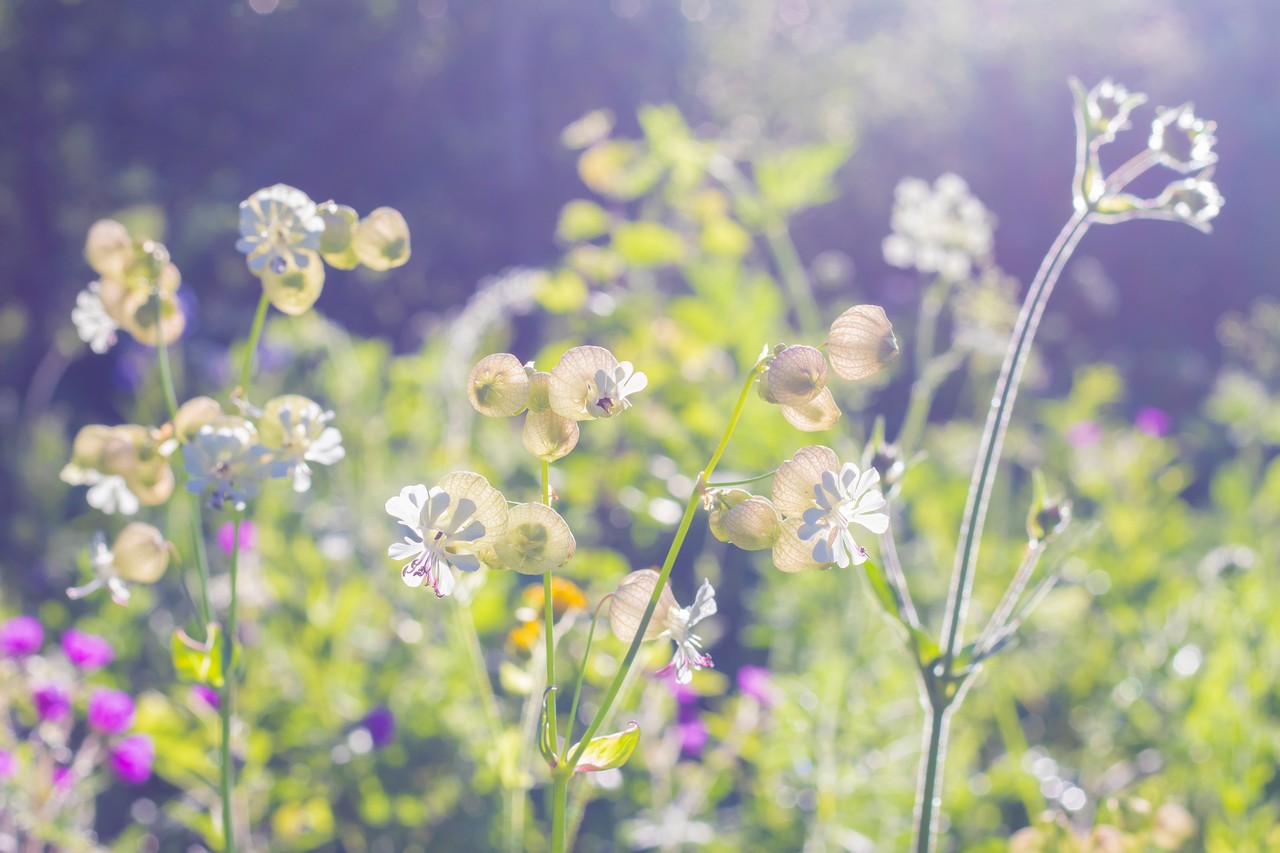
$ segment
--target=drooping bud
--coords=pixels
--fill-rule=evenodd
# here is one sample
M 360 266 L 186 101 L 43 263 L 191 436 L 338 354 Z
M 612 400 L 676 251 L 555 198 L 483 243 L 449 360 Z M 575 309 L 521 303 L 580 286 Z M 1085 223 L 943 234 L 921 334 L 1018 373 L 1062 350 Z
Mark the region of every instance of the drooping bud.
M 506 567 L 523 574 L 541 574 L 561 567 L 571 559 L 576 549 L 576 543 L 568 525 L 554 509 L 541 503 L 522 503 L 511 508 L 507 530 L 494 546 L 498 557 Z
M 847 380 L 855 381 L 872 376 L 895 359 L 899 353 L 899 346 L 892 327 L 882 307 L 871 305 L 859 305 L 850 308 L 838 317 L 831 325 L 828 344 L 828 355 L 836 374 Z
M 616 637 L 624 642 L 632 642 L 639 631 L 641 621 L 660 575 L 656 569 L 644 569 L 629 573 L 622 580 L 610 600 L 609 615 L 611 629 Z M 674 609 L 678 609 L 678 605 L 669 585 L 665 585 L 660 594 L 655 611 L 644 634 L 644 640 L 652 640 L 661 635 L 666 628 L 665 621 L 668 614 Z
M 1071 520 L 1071 501 L 1052 499 L 1048 496 L 1045 478 L 1040 470 L 1036 468 L 1033 472 L 1033 498 L 1027 520 L 1027 531 L 1030 542 L 1034 545 L 1062 531 Z
M 299 258 L 306 260 L 305 265 L 299 265 L 291 259 L 285 262 L 281 271 L 277 272 L 273 266 L 266 266 L 260 273 L 264 290 L 271 304 L 283 313 L 293 316 L 301 315 L 311 308 L 320 296 L 325 283 L 325 269 L 319 255 L 314 251 L 303 249 L 296 252 Z
M 206 396 L 199 396 L 187 401 L 180 406 L 173 420 L 173 437 L 183 444 L 190 441 L 202 427 L 209 424 L 222 415 L 221 405 L 215 400 Z
M 358 266 L 360 262 L 353 248 L 353 238 L 359 222 L 358 214 L 353 208 L 330 201 L 318 206 L 317 211 L 325 227 L 320 237 L 318 251 L 325 262 L 337 269 L 350 270 Z
M 780 406 L 784 419 L 795 428 L 808 432 L 821 431 L 831 428 L 839 420 L 841 413 L 829 388 L 825 388 L 811 401 L 794 406 L 785 404 Z
M 736 504 L 725 514 L 724 527 L 728 542 L 744 550 L 761 550 L 772 547 L 778 539 L 779 531 L 779 522 L 772 504 L 766 497 L 754 496 Z
M 530 377 L 519 359 L 508 353 L 498 353 L 487 356 L 479 361 L 472 370 L 468 382 L 468 396 L 473 407 L 480 413 L 489 417 L 507 417 L 517 415 L 527 407 L 530 391 Z
M 718 540 L 724 542 L 730 542 L 729 535 L 725 527 L 725 522 L 729 511 L 736 505 L 753 497 L 749 491 L 737 488 L 710 488 L 704 493 L 703 498 L 704 507 L 709 511 L 708 522 L 709 529 Z
M 827 364 L 821 352 L 813 347 L 801 345 L 786 346 L 770 360 L 766 369 L 760 378 L 761 396 L 768 402 L 791 406 L 802 406 L 818 397 L 825 388 L 827 373 Z
M 102 219 L 95 222 L 88 231 L 84 251 L 85 258 L 89 266 L 102 277 L 117 280 L 123 278 L 127 269 L 134 263 L 135 249 L 133 241 L 124 225 L 112 219 Z
M 154 526 L 140 522 L 132 522 L 125 526 L 116 538 L 111 549 L 112 560 L 118 575 L 127 580 L 140 583 L 154 583 L 160 579 L 167 568 L 173 547 Z
M 380 207 L 371 212 L 359 222 L 352 240 L 352 248 L 360 263 L 376 271 L 385 271 L 402 266 L 408 262 L 411 253 L 409 229 L 403 215 L 396 209 L 389 207 Z
M 872 433 L 864 449 L 862 460 L 862 468 L 874 468 L 879 474 L 886 493 L 890 495 L 894 494 L 900 485 L 907 466 L 898 445 L 885 440 L 885 421 L 883 416 L 877 416 L 873 426 Z

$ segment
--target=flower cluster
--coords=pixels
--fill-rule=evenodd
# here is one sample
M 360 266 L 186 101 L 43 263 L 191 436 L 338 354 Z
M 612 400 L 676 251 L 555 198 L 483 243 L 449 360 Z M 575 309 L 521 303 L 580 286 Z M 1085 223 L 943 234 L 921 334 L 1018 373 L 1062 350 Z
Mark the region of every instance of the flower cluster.
M 914 268 L 924 273 L 936 274 L 949 281 L 959 281 L 969 276 L 975 264 L 983 264 L 991 252 L 993 241 L 994 217 L 970 191 L 966 182 L 958 175 L 947 173 L 940 176 L 931 187 L 927 182 L 916 178 L 905 178 L 896 186 L 891 221 L 892 233 L 883 240 L 882 249 L 886 262 L 899 268 Z
M 790 460 L 782 463 L 775 474 L 770 499 L 738 489 L 708 489 L 703 500 L 710 512 L 710 528 L 714 536 L 746 550 L 772 549 L 773 562 L 781 571 L 794 572 L 837 566 L 861 565 L 867 558 L 867 550 L 855 539 L 855 524 L 876 535 L 885 532 L 889 523 L 884 495 L 877 487 L 881 478 L 876 468 L 841 462 L 833 450 L 822 446 L 810 446 L 799 449 Z
M 828 361 L 837 375 L 848 381 L 858 381 L 872 376 L 897 357 L 899 346 L 891 325 L 882 307 L 871 305 L 859 305 L 846 310 L 831 325 L 827 342 L 823 345 L 826 355 L 820 349 L 805 345 L 779 345 L 769 354 L 756 386 L 760 397 L 767 402 L 778 405 L 787 422 L 801 431 L 819 431 L 828 429 L 838 421 L 840 413 L 831 390 L 827 387 Z
M 99 277 L 78 294 L 72 316 L 78 335 L 96 353 L 106 353 L 117 341 L 117 332 L 122 329 L 145 345 L 170 344 L 181 336 L 187 322 L 177 296 L 182 278 L 163 244 L 150 239 L 131 236 L 124 224 L 105 218 L 94 223 L 88 231 L 84 252 L 86 260 Z
M 715 593 L 709 581 L 705 580 L 697 592 L 693 604 L 688 607 L 680 607 L 668 585 L 662 587 L 653 616 L 645 630 L 643 640 L 669 637 L 675 644 L 674 656 L 668 666 L 659 671 L 660 675 L 674 673 L 677 683 L 686 684 L 692 681 L 692 670 L 713 667 L 712 658 L 702 650 L 702 639 L 691 630 L 700 622 L 716 613 Z M 618 639 L 630 643 L 637 637 L 645 613 L 661 574 L 655 569 L 633 571 L 624 577 L 610 599 L 609 616 L 611 630 Z
M 319 205 L 299 189 L 279 184 L 259 190 L 240 204 L 238 251 L 244 252 L 249 270 L 261 279 L 266 296 L 278 310 L 295 316 L 309 310 L 321 294 L 325 280 L 324 263 L 346 271 L 361 265 L 380 272 L 404 265 L 410 257 L 409 231 L 403 216 L 393 208 L 380 207 L 361 219 L 354 209 L 331 201 Z
M 45 629 L 37 618 L 19 615 L 0 624 L 0 693 L 17 713 L 0 715 L 0 781 L 7 807 L 14 807 L 17 813 L 40 814 L 46 820 L 82 813 L 78 804 L 91 799 L 101 784 L 96 780 L 108 773 L 128 785 L 141 785 L 150 779 L 156 750 L 149 735 L 134 732 L 135 700 L 126 692 L 88 683 L 92 674 L 111 663 L 116 654 L 108 640 L 72 628 L 62 634 L 58 648 L 45 649 Z

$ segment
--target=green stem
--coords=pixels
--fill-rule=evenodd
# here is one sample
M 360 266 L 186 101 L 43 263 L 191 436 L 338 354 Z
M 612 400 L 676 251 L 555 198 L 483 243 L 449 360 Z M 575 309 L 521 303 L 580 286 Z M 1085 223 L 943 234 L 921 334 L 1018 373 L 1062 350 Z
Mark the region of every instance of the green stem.
M 756 476 L 735 481 L 726 481 L 711 483 L 705 483 L 706 488 L 719 488 L 745 485 L 761 481 L 775 475 L 778 469 L 775 469 Z
M 551 816 L 552 826 L 551 853 L 565 853 L 566 849 L 567 805 L 567 792 L 569 776 L 561 772 L 553 773 L 552 811 Z
M 805 336 L 825 338 L 820 316 L 820 311 L 813 293 L 808 275 L 792 240 L 785 221 L 777 219 L 765 226 L 763 233 L 777 264 L 780 276 L 795 308 L 800 330 Z
M 230 744 L 234 673 L 233 668 L 237 610 L 237 585 L 240 542 L 240 530 L 243 514 L 243 510 L 236 510 L 233 525 L 233 545 L 229 572 L 230 596 L 223 640 L 223 682 L 220 696 L 221 740 L 220 756 L 223 829 L 226 853 L 235 853 L 232 805 L 232 761 Z
M 491 739 L 496 743 L 501 735 L 501 719 L 498 705 L 483 657 L 483 652 L 469 605 L 460 596 L 454 596 L 456 605 L 453 609 L 455 616 L 455 625 L 462 645 L 466 648 L 472 672 L 484 711 Z
M 916 841 L 913 849 L 918 853 L 931 853 L 935 850 L 937 833 L 937 820 L 941 813 L 940 779 L 945 759 L 947 734 L 949 726 L 950 710 L 947 706 L 932 705 L 926 709 L 927 718 L 926 740 L 921 767 L 921 774 L 916 805 Z
M 934 349 L 938 322 L 944 302 L 949 282 L 940 278 L 926 288 L 921 304 L 917 324 L 914 360 L 915 381 L 912 386 L 908 408 L 898 436 L 897 444 L 905 457 L 909 457 L 919 443 L 938 384 L 937 380 L 928 375 L 935 354 Z
M 575 724 L 582 689 L 584 682 L 594 635 L 601 609 L 612 596 L 604 596 L 597 606 L 590 625 L 581 664 L 578 669 L 574 693 L 569 714 L 564 745 L 560 758 L 560 764 L 564 764 L 566 759 Z
M 157 330 L 157 352 L 158 370 L 168 412 L 171 421 L 176 418 L 178 407 L 174 382 L 173 380 L 167 345 Z M 161 303 L 157 298 L 157 323 L 159 320 L 159 307 Z
M 554 618 L 552 573 L 548 571 L 543 574 L 544 608 L 544 634 L 546 661 L 546 682 L 548 686 L 556 686 L 555 668 Z M 550 734 L 551 748 L 555 749 L 558 741 L 557 724 L 556 694 L 553 690 L 550 701 L 548 725 Z M 542 500 L 548 507 L 551 503 L 549 473 L 549 462 L 543 460 L 541 464 L 541 484 Z
M 673 568 L 701 498 L 701 489 L 713 472 L 726 449 L 744 410 L 755 380 L 764 369 L 765 359 L 761 358 L 748 374 L 726 429 L 707 466 L 698 476 L 698 487 L 691 494 L 654 588 L 635 635 L 607 691 L 604 699 L 586 730 L 578 747 L 565 766 L 574 767 L 603 723 L 637 655 L 649 624 L 656 610 L 658 601 Z
M 254 358 L 268 311 L 269 303 L 265 289 L 260 298 L 256 311 L 247 344 L 238 384 L 242 394 L 246 395 L 251 375 Z

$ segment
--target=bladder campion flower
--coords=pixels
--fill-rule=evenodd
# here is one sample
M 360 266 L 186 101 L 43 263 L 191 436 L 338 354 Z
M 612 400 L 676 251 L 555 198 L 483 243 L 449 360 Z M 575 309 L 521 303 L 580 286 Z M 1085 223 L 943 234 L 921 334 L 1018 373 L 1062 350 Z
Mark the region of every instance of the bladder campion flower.
M 576 543 L 568 525 L 554 509 L 541 503 L 522 503 L 511 507 L 506 532 L 495 543 L 496 556 L 504 566 L 523 574 L 541 574 L 561 567 L 571 559 L 576 549 Z
M 647 384 L 647 376 L 635 370 L 629 362 L 618 362 L 611 352 L 604 348 L 593 346 L 579 346 L 567 351 L 550 373 L 549 402 L 551 409 L 560 416 L 580 421 L 611 417 L 631 406 L 630 396 L 642 390 Z
M 509 514 L 505 498 L 481 476 L 466 471 L 449 475 L 429 490 L 421 484 L 407 486 L 386 502 L 385 510 L 410 532 L 401 542 L 391 544 L 387 555 L 396 560 L 410 560 L 402 567 L 402 578 L 409 587 L 429 586 L 439 598 L 451 594 L 455 581 L 451 569 L 476 572 L 481 563 L 478 553 L 493 544 L 506 530 Z
M 870 377 L 895 360 L 899 353 L 899 345 L 890 322 L 882 307 L 874 305 L 858 305 L 850 308 L 834 320 L 830 327 L 827 351 L 831 364 L 837 375 L 848 381 L 856 381 Z
M 876 534 L 884 533 L 888 526 L 888 515 L 880 511 L 886 504 L 884 496 L 875 486 L 879 481 L 879 474 L 873 467 L 862 472 L 855 463 L 845 463 L 838 473 L 828 470 L 823 472 L 821 482 L 814 487 L 815 506 L 805 511 L 802 517 L 804 522 L 797 532 L 802 541 L 812 542 L 814 559 L 821 563 L 834 563 L 842 568 L 863 563 L 867 557 L 866 549 L 856 543 L 851 528 L 855 523 Z
M 645 641 L 668 635 L 676 645 L 671 663 L 658 674 L 674 673 L 677 681 L 682 684 L 690 683 L 693 669 L 713 667 L 712 659 L 701 650 L 701 638 L 692 632 L 692 628 L 706 618 L 716 613 L 715 592 L 705 579 L 690 607 L 680 608 L 669 586 L 665 586 L 660 594 L 656 608 L 644 635 Z M 645 569 L 633 572 L 624 577 L 610 600 L 609 615 L 611 630 L 623 642 L 632 642 L 639 630 L 640 622 L 660 576 L 656 570 Z
M 525 410 L 530 394 L 530 372 L 517 357 L 509 353 L 495 353 L 480 360 L 472 369 L 468 383 L 468 397 L 474 408 L 480 413 L 489 417 L 507 417 L 514 416 Z
M 239 232 L 241 236 L 236 245 L 237 250 L 245 253 L 249 270 L 260 276 L 267 272 L 281 274 L 291 267 L 302 269 L 318 261 L 317 252 L 325 224 L 318 212 L 316 204 L 301 190 L 282 184 L 277 184 L 257 191 L 240 204 Z
M 256 431 L 250 421 L 234 416 L 226 416 L 201 428 L 193 440 L 183 447 L 184 465 L 190 477 L 186 485 L 187 490 L 198 495 L 211 490 L 209 506 L 217 511 L 229 502 L 235 510 L 243 510 L 248 500 L 257 495 L 262 480 L 285 475 L 289 467 L 288 463 L 274 458 L 270 450 L 257 441 Z
M 372 211 L 358 223 L 351 240 L 351 248 L 361 264 L 375 271 L 384 271 L 399 267 L 407 263 L 410 257 L 410 233 L 403 215 L 396 209 L 389 207 L 381 207 Z
M 99 354 L 105 353 L 116 343 L 119 326 L 106 310 L 100 295 L 100 282 L 93 282 L 77 295 L 76 305 L 71 314 L 72 321 L 81 340 L 88 344 L 92 351 Z
M 156 583 L 165 572 L 173 549 L 156 527 L 140 522 L 130 522 L 117 536 L 109 549 L 101 532 L 94 535 L 90 556 L 94 577 L 88 584 L 67 589 L 67 595 L 73 599 L 81 598 L 106 585 L 115 603 L 123 606 L 129 601 L 130 593 L 124 581 L 147 584 Z
M 90 487 L 86 497 L 88 504 L 107 514 L 119 513 L 129 515 L 136 513 L 140 505 L 159 505 L 168 499 L 174 487 L 174 478 L 155 431 L 135 424 L 115 426 L 90 425 L 81 429 L 73 443 L 72 460 L 61 470 L 60 479 L 71 485 L 86 485 Z
M 300 395 L 284 395 L 270 400 L 265 404 L 260 422 L 260 438 L 262 445 L 274 452 L 275 458 L 288 466 L 284 476 L 292 478 L 295 493 L 310 489 L 312 472 L 308 461 L 330 466 L 345 457 L 340 430 L 328 425 L 334 416 L 332 411 L 326 411 L 313 401 Z

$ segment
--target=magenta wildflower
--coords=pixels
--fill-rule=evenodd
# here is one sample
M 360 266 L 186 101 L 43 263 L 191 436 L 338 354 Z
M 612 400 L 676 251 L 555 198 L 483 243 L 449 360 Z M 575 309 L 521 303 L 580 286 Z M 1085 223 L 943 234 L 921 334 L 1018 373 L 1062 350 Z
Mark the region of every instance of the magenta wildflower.
M 64 689 L 56 685 L 43 685 L 33 690 L 33 701 L 37 715 L 41 721 L 55 722 L 66 716 L 71 709 L 70 697 Z
M 691 759 L 699 757 L 709 737 L 709 733 L 706 726 L 700 716 L 689 720 L 677 723 L 677 730 L 680 741 L 680 751 L 682 757 Z
M 1170 416 L 1162 410 L 1154 407 L 1147 406 L 1140 409 L 1135 416 L 1134 423 L 1137 429 L 1153 437 L 1160 438 L 1169 434 L 1171 425 Z
M 131 697 L 126 692 L 104 688 L 98 688 L 92 693 L 88 706 L 88 722 L 91 727 L 101 732 L 112 735 L 125 733 L 131 726 L 136 708 Z
M 1066 430 L 1066 441 L 1074 447 L 1081 448 L 1097 444 L 1102 436 L 1102 428 L 1094 421 L 1082 421 L 1073 424 Z
M 761 705 L 765 707 L 771 707 L 776 704 L 777 698 L 772 682 L 772 673 L 767 668 L 751 665 L 744 665 L 737 672 L 737 686 L 741 693 L 754 699 Z
M 85 633 L 73 628 L 62 634 L 61 643 L 64 652 L 73 665 L 83 670 L 94 670 L 104 667 L 114 659 L 114 650 L 109 641 L 101 637 Z
M 394 740 L 397 727 L 396 720 L 391 710 L 385 706 L 379 706 L 372 709 L 359 724 L 368 731 L 374 747 L 380 749 L 386 747 Z
M 208 686 L 198 684 L 192 686 L 191 692 L 194 697 L 208 706 L 216 710 L 220 708 L 220 697 L 217 691 Z
M 255 522 L 247 521 L 241 521 L 239 535 L 239 547 L 242 552 L 257 550 L 258 532 Z M 232 554 L 236 539 L 234 522 L 226 522 L 219 527 L 216 533 L 216 541 L 219 548 L 226 555 Z
M 38 651 L 44 642 L 44 631 L 40 622 L 32 616 L 17 616 L 0 625 L 0 656 L 11 658 L 25 657 Z
M 152 766 L 155 756 L 155 748 L 152 739 L 145 735 L 130 735 L 118 741 L 113 748 L 110 757 L 111 768 L 122 781 L 132 785 L 142 785 L 152 776 Z
M 0 780 L 12 777 L 16 772 L 16 758 L 10 753 L 0 748 Z
M 55 788 L 65 791 L 71 788 L 75 780 L 72 768 L 58 765 L 53 768 L 52 775 L 52 781 Z

